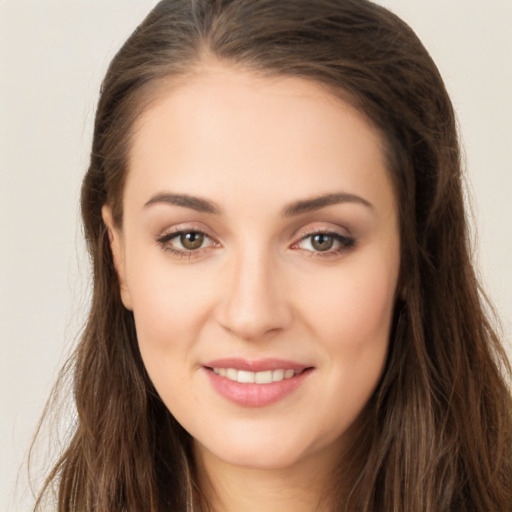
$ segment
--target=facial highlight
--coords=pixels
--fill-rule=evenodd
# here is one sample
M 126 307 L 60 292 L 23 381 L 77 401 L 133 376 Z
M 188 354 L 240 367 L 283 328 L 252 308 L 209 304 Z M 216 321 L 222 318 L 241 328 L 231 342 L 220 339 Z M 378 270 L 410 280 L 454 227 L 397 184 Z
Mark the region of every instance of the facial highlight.
M 111 241 L 125 305 L 133 311 L 141 354 L 151 380 L 166 406 L 195 440 L 198 452 L 212 462 L 254 468 L 282 468 L 313 461 L 321 467 L 336 458 L 349 441 L 348 434 L 379 383 L 386 359 L 400 263 L 397 209 L 380 135 L 363 115 L 313 82 L 298 78 L 264 78 L 214 63 L 189 81 L 164 92 L 136 123 L 123 202 L 123 227 L 114 226 L 107 206 L 103 216 L 112 233 Z

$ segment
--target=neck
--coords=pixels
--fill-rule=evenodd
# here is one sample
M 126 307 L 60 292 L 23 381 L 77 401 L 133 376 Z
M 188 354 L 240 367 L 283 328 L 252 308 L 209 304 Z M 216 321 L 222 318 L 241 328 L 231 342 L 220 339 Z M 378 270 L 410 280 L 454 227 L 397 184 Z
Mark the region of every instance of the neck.
M 259 469 L 232 465 L 221 460 L 203 448 L 196 445 L 195 450 L 199 483 L 211 511 L 217 512 L 262 512 L 322 512 L 327 510 L 326 505 L 322 503 L 322 497 L 326 496 L 335 468 L 335 461 L 331 464 L 325 464 L 325 457 L 320 465 L 317 457 L 303 460 L 298 464 L 283 468 Z

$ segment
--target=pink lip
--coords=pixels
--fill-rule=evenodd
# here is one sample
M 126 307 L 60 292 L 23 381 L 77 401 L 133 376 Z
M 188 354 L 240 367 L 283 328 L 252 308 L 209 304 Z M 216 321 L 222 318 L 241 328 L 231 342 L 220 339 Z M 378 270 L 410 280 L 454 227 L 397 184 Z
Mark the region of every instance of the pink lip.
M 239 370 L 257 372 L 280 369 L 291 369 L 299 371 L 303 370 L 311 366 L 302 364 L 293 361 L 271 358 L 273 359 L 251 360 L 239 358 L 224 358 L 207 362 L 203 366 L 210 368 L 232 368 Z
M 270 405 L 281 400 L 298 389 L 312 372 L 313 368 L 299 363 L 277 359 L 269 359 L 254 361 L 233 358 L 210 361 L 203 367 L 215 391 L 223 397 L 236 404 L 245 407 L 262 407 Z M 256 372 L 279 369 L 293 369 L 302 373 L 290 378 L 266 384 L 246 383 L 240 383 L 214 373 L 211 369 L 215 368 L 233 368 L 240 370 Z

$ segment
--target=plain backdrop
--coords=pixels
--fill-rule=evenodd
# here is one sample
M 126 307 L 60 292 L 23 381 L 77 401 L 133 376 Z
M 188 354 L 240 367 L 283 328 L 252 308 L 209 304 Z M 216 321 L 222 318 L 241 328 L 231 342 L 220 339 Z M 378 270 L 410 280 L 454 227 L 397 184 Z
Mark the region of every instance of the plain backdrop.
M 87 310 L 89 270 L 82 240 L 78 209 L 79 184 L 87 164 L 96 101 L 102 76 L 115 52 L 155 2 L 147 0 L 0 0 L 0 379 L 1 406 L 0 425 L 0 511 L 29 510 L 30 500 L 22 467 L 15 501 L 14 485 L 37 421 L 59 369 L 75 342 Z M 506 339 L 510 341 L 512 330 L 512 207 L 512 0 L 379 0 L 402 17 L 416 30 L 441 70 L 458 115 L 467 164 L 468 191 L 474 216 L 475 257 L 484 285 L 502 318 Z

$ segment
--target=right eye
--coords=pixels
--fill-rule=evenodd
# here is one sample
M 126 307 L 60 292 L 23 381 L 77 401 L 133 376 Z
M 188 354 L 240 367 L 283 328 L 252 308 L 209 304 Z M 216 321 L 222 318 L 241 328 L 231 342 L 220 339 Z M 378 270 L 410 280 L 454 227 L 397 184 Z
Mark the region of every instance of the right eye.
M 189 254 L 204 248 L 214 246 L 215 242 L 207 235 L 201 231 L 193 230 L 182 230 L 163 235 L 157 239 L 157 242 L 163 249 L 179 255 Z

